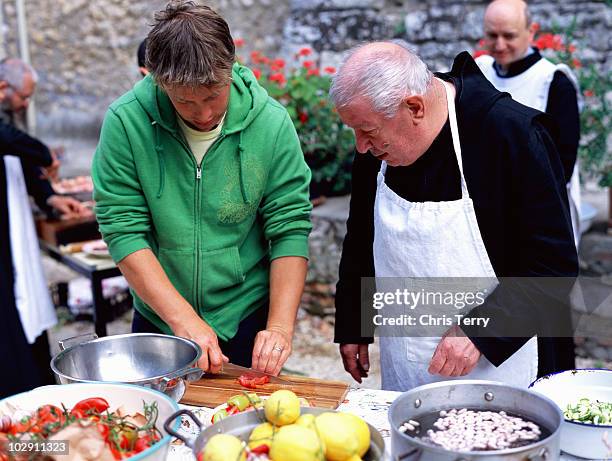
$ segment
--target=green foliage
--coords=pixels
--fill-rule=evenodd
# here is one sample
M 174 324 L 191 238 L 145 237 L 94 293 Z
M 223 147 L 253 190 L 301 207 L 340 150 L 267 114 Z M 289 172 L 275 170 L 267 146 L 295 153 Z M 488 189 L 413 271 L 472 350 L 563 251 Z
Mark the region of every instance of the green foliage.
M 609 143 L 611 121 L 608 94 L 612 89 L 612 78 L 610 73 L 600 72 L 593 63 L 585 67 L 576 56 L 577 47 L 576 28 L 576 17 L 572 24 L 564 30 L 553 26 L 553 33 L 542 33 L 536 39 L 536 44 L 541 50 L 543 54 L 553 62 L 566 64 L 573 70 L 578 79 L 584 98 L 584 105 L 580 115 L 581 129 L 581 138 L 578 152 L 578 156 L 581 162 L 581 174 L 597 178 L 600 186 L 605 187 L 612 187 L 612 156 Z
M 247 64 L 258 78 L 259 83 L 266 89 L 269 95 L 285 106 L 295 126 L 306 161 L 311 168 L 314 183 L 330 183 L 331 193 L 340 194 L 348 191 L 350 182 L 350 170 L 354 149 L 354 132 L 343 124 L 335 110 L 328 100 L 328 93 L 335 68 L 327 67 L 320 71 L 317 63 L 307 58 L 313 52 L 308 48 L 304 48 L 294 55 L 294 62 L 289 66 L 281 59 L 271 59 L 256 51 L 250 53 L 250 60 Z

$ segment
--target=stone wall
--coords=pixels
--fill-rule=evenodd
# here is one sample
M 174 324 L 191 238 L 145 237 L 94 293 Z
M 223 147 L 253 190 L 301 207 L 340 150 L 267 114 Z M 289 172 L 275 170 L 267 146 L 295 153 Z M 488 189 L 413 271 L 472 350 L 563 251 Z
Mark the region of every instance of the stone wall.
M 41 136 L 63 139 L 85 138 L 94 143 L 105 111 L 110 102 L 131 87 L 138 79 L 135 54 L 137 46 L 146 34 L 154 12 L 165 5 L 165 0 L 25 0 L 32 62 L 41 75 L 36 99 L 38 131 Z M 245 39 L 246 46 L 239 52 L 245 54 L 254 49 L 287 57 L 304 45 L 312 46 L 323 65 L 336 65 L 345 49 L 362 41 L 395 37 L 407 39 L 435 70 L 449 69 L 453 57 L 461 50 L 471 49 L 480 37 L 482 16 L 486 2 L 478 0 L 215 0 L 205 2 L 220 12 L 227 20 L 234 36 Z M 593 62 L 605 71 L 610 71 L 610 30 L 612 26 L 612 12 L 606 1 L 552 0 L 532 0 L 533 17 L 546 29 L 554 23 L 566 27 L 576 16 L 578 36 L 582 44 L 578 55 L 587 64 Z M 18 55 L 15 0 L 3 0 L 2 4 L 5 27 L 1 29 L 6 55 Z M 88 169 L 90 151 L 82 161 L 83 169 Z
M 136 49 L 146 35 L 155 13 L 166 4 L 166 0 L 25 0 L 31 60 L 40 75 L 36 99 L 38 133 L 53 138 L 70 137 L 96 138 L 106 109 L 113 100 L 129 89 L 139 78 L 136 62 Z M 248 36 L 251 45 L 265 49 L 276 48 L 289 4 L 273 0 L 217 0 L 205 2 L 223 15 L 230 25 L 234 36 Z M 16 9 L 14 0 L 2 0 L 4 24 L 4 55 L 18 57 L 19 49 L 17 38 Z
M 401 38 L 409 42 L 434 70 L 444 70 L 450 68 L 454 56 L 463 50 L 472 50 L 481 37 L 483 13 L 488 2 L 480 0 L 432 0 L 428 1 L 368 0 L 291 0 L 291 14 L 284 28 L 284 50 L 287 54 L 297 47 L 311 43 L 326 65 L 337 63 L 343 50 L 362 41 L 395 38 Z M 587 64 L 594 63 L 607 72 L 612 67 L 610 35 L 609 31 L 612 26 L 612 10 L 606 1 L 582 1 L 578 0 L 556 1 L 531 0 L 530 6 L 534 20 L 539 22 L 543 30 L 551 30 L 553 26 L 567 28 L 576 17 L 577 37 L 581 44 L 577 56 Z

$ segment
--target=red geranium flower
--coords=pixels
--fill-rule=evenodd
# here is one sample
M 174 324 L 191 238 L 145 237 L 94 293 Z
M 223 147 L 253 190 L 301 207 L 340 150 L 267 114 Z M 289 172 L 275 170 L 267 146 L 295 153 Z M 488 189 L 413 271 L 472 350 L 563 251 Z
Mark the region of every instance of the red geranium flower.
M 269 80 L 277 82 L 279 85 L 283 85 L 286 81 L 284 74 L 280 73 L 274 73 L 269 76 Z
M 592 90 L 588 89 L 586 91 L 585 89 L 583 93 L 585 97 L 592 97 L 594 96 L 594 92 Z
M 258 64 L 262 63 L 262 56 L 260 51 L 255 50 L 250 53 L 251 60 L 254 64 Z
M 320 74 L 320 73 L 319 69 L 308 69 L 307 76 L 319 76 Z
M 332 66 L 327 66 L 329 67 L 325 67 L 324 70 L 326 73 L 333 74 L 336 72 L 336 68 Z
M 282 59 L 278 58 L 273 60 L 273 65 L 281 69 L 285 67 L 285 61 Z
M 298 117 L 299 117 L 300 122 L 303 124 L 307 123 L 308 119 L 308 115 L 304 112 L 300 112 Z
M 484 55 L 488 55 L 489 54 L 487 50 L 475 50 L 473 54 L 473 58 L 475 59 L 479 57 L 480 56 Z
M 581 68 L 582 66 L 581 61 L 579 59 L 575 58 L 572 60 L 572 64 L 574 68 Z
M 302 65 L 303 65 L 304 68 L 309 69 L 312 67 L 313 67 L 314 63 L 313 61 L 304 61 Z
M 257 80 L 259 80 L 262 74 L 261 70 L 257 68 L 255 68 L 251 70 L 255 76 Z
M 308 47 L 304 47 L 300 49 L 298 53 L 299 56 L 309 56 L 311 53 L 312 55 L 312 50 Z
M 540 24 L 536 22 L 533 22 L 533 28 L 534 32 L 538 32 L 540 29 Z
M 240 47 L 244 46 L 245 42 L 244 39 L 240 38 L 236 38 L 235 40 L 234 38 L 234 43 L 235 47 Z

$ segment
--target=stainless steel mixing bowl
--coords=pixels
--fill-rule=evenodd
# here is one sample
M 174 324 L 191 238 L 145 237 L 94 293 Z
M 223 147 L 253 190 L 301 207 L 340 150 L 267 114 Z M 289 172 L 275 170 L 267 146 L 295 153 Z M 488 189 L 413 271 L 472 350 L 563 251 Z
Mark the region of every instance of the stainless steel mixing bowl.
M 185 392 L 185 380 L 195 380 L 201 377 L 202 369 L 194 368 L 201 354 L 201 348 L 194 342 L 184 338 L 160 334 L 144 333 L 133 333 L 99 338 L 95 335 L 84 335 L 60 341 L 60 346 L 63 350 L 52 358 L 51 367 L 61 384 L 81 382 L 108 382 L 136 384 L 164 392 L 178 402 Z

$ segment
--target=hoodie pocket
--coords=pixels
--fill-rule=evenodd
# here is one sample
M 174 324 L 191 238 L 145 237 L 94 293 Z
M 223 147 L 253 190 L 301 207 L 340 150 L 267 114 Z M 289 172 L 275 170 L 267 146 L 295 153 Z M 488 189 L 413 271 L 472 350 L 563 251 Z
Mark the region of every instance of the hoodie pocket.
M 237 296 L 236 287 L 244 282 L 245 278 L 242 268 L 238 247 L 234 246 L 232 247 L 205 252 L 201 255 L 200 264 L 200 300 L 204 308 L 209 309 L 219 307 L 232 300 Z
M 180 250 L 175 250 L 160 248 L 158 254 L 158 259 L 170 281 L 177 290 L 191 305 L 195 305 L 194 281 L 195 267 L 194 251 Z

